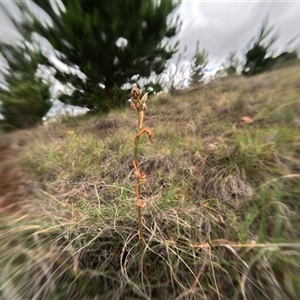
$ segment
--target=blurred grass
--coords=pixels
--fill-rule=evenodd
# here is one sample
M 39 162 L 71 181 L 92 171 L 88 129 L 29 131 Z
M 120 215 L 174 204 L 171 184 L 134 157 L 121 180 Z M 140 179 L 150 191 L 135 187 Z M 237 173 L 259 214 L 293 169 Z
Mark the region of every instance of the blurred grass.
M 142 259 L 138 242 L 132 152 L 136 125 L 135 112 L 128 110 L 111 112 L 108 116 L 85 116 L 66 118 L 27 132 L 27 137 L 17 132 L 4 137 L 16 144 L 21 140 L 14 163 L 20 165 L 24 184 L 23 201 L 18 213 L 1 210 L 0 245 L 0 290 L 4 299 L 300 299 L 300 203 L 300 66 L 293 66 L 250 78 L 236 77 L 218 79 L 207 85 L 186 90 L 176 98 L 164 93 L 149 99 L 145 125 L 154 129 L 153 144 L 149 148 L 147 138 L 141 138 L 140 157 L 141 170 L 148 174 L 142 194 L 149 203 L 142 216 L 145 227 L 146 261 L 149 278 L 145 279 L 142 274 Z M 14 196 L 2 187 L 1 202 L 14 202 Z M 239 119 L 244 116 L 250 116 L 254 121 L 250 126 L 240 126 Z

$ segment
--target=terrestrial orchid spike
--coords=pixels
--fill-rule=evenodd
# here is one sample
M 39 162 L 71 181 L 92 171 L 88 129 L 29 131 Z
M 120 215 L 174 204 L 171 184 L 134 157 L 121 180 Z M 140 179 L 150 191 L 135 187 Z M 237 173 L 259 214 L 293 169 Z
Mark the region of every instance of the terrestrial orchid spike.
M 152 132 L 150 128 L 143 126 L 144 111 L 146 111 L 147 107 L 145 103 L 148 98 L 148 93 L 144 94 L 141 99 L 141 93 L 138 88 L 136 83 L 133 83 L 131 91 L 131 101 L 130 106 L 137 111 L 138 119 L 138 131 L 135 137 L 134 142 L 134 159 L 133 163 L 134 169 L 134 173 L 136 177 L 136 184 L 134 189 L 136 197 L 136 204 L 138 208 L 138 225 L 139 237 L 142 251 L 143 255 L 143 268 L 145 276 L 147 277 L 147 270 L 146 268 L 144 252 L 146 248 L 145 242 L 143 236 L 142 208 L 145 208 L 147 204 L 146 202 L 142 201 L 141 194 L 141 185 L 143 185 L 146 174 L 141 173 L 139 168 L 138 157 L 138 147 L 140 136 L 145 133 L 148 135 L 150 142 L 152 137 Z
M 141 91 L 138 88 L 136 83 L 133 83 L 131 93 L 131 98 L 130 107 L 135 110 L 141 109 L 139 110 L 146 111 L 147 109 L 147 107 L 145 103 L 147 101 L 148 97 L 148 93 L 144 94 L 142 98 L 140 99 L 141 95 Z
M 140 96 L 141 96 L 141 92 L 140 91 L 137 87 L 137 85 L 135 82 L 132 86 L 131 95 L 132 100 L 139 100 Z
M 135 82 L 132 86 L 131 95 L 131 108 L 137 110 L 140 106 L 141 102 L 140 104 L 140 99 L 141 93 L 139 89 L 138 90 L 137 85 Z

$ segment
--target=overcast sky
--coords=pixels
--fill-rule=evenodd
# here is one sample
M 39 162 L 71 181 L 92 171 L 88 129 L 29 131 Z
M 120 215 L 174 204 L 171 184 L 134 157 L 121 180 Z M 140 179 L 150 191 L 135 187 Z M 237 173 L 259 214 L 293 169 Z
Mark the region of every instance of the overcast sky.
M 265 18 L 269 16 L 269 24 L 274 26 L 279 35 L 278 41 L 276 44 L 277 52 L 293 49 L 297 47 L 300 48 L 300 1 L 201 1 L 183 0 L 178 12 L 183 22 L 181 31 L 178 36 L 181 44 L 181 50 L 186 44 L 188 47 L 187 56 L 191 58 L 195 51 L 197 38 L 200 42 L 200 46 L 205 48 L 209 51 L 210 65 L 212 67 L 217 66 L 221 64 L 230 51 L 237 51 L 240 55 L 245 52 L 246 47 L 251 38 L 257 35 Z M 299 38 L 288 48 L 287 46 L 288 42 L 298 34 Z
M 177 37 L 180 41 L 180 49 L 183 50 L 185 44 L 188 48 L 186 55 L 189 60 L 195 52 L 196 42 L 199 39 L 201 48 L 205 48 L 209 53 L 209 67 L 216 67 L 220 65 L 228 55 L 229 51 L 236 51 L 242 57 L 247 45 L 251 38 L 256 36 L 265 18 L 268 16 L 270 25 L 274 25 L 279 37 L 276 46 L 278 55 L 282 51 L 300 48 L 300 1 L 211 1 L 183 0 L 177 11 L 182 21 L 182 28 Z M 12 28 L 10 21 L 0 9 L 0 39 L 7 38 L 15 39 L 19 36 Z M 13 11 L 13 1 L 6 1 L 0 0 L 9 10 Z M 288 41 L 298 35 L 294 43 L 288 45 Z M 18 17 L 16 10 L 14 14 Z

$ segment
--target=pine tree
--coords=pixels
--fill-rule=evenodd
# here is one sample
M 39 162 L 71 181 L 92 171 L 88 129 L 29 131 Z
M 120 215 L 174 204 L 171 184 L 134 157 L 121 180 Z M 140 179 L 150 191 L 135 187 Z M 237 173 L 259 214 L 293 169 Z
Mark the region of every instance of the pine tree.
M 193 58 L 191 67 L 190 84 L 192 86 L 198 84 L 202 79 L 204 75 L 204 70 L 208 63 L 208 52 L 204 49 L 200 50 L 199 45 L 199 41 L 197 41 L 196 50 L 195 54 Z
M 263 23 L 258 36 L 253 43 L 253 38 L 250 42 L 248 48 L 249 49 L 246 54 L 246 62 L 243 68 L 242 74 L 246 75 L 254 75 L 260 73 L 269 69 L 275 62 L 270 52 L 271 47 L 278 38 L 276 34 L 271 35 L 274 27 L 268 25 L 268 18 Z
M 119 104 L 116 98 L 117 90 L 127 83 L 132 82 L 131 78 L 136 74 L 140 78 L 147 78 L 151 73 L 160 74 L 164 71 L 166 60 L 170 59 L 177 50 L 177 44 L 170 46 L 169 40 L 177 34 L 180 24 L 178 19 L 167 18 L 178 5 L 179 2 L 146 0 L 114 1 L 84 0 L 62 0 L 63 6 L 59 8 L 53 1 L 33 0 L 52 18 L 53 26 L 45 26 L 36 20 L 33 29 L 48 40 L 56 51 L 58 59 L 68 66 L 72 72 L 63 72 L 56 64 L 51 65 L 56 68 L 56 78 L 63 84 L 70 83 L 74 89 L 73 95 L 62 94 L 59 98 L 62 102 L 87 108 L 98 111 L 110 110 Z M 79 71 L 85 74 L 80 76 Z

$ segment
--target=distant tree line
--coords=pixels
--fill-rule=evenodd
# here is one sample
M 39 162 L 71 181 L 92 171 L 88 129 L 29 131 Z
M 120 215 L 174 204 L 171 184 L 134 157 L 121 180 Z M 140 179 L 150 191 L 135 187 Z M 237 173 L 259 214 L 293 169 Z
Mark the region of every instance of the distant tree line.
M 246 76 L 252 76 L 264 72 L 271 70 L 275 67 L 289 61 L 294 61 L 298 59 L 298 54 L 297 49 L 290 51 L 285 51 L 280 54 L 276 56 L 272 53 L 272 47 L 278 39 L 278 35 L 274 34 L 274 26 L 270 26 L 268 23 L 268 19 L 266 18 L 263 23 L 259 31 L 258 36 L 250 40 L 248 44 L 247 49 L 245 55 L 245 59 L 244 63 L 240 61 L 237 57 L 236 52 L 231 52 L 228 57 L 225 63 L 223 63 L 223 67 L 227 74 L 227 75 L 231 75 L 236 74 L 239 67 L 242 67 L 241 73 Z
M 221 66 L 221 69 L 216 73 L 215 78 L 225 76 L 230 76 L 240 74 L 246 76 L 252 76 L 264 72 L 269 71 L 286 63 L 296 61 L 298 58 L 298 53 L 296 49 L 291 51 L 285 51 L 275 57 L 271 50 L 278 38 L 277 34 L 273 34 L 274 26 L 269 26 L 267 17 L 260 28 L 258 36 L 251 39 L 244 54 L 244 59 L 239 58 L 237 50 L 230 52 Z M 183 53 L 188 49 L 186 48 L 178 55 L 176 60 L 171 64 L 168 64 L 165 73 L 165 84 L 167 87 L 169 92 L 174 95 L 179 93 L 184 87 L 203 84 L 205 77 L 206 70 L 209 60 L 209 53 L 205 48 L 201 49 L 199 47 L 199 41 L 197 41 L 195 54 L 187 67 L 185 55 Z M 189 80 L 186 81 L 187 68 L 189 69 Z
M 257 37 L 253 42 L 253 40 L 249 43 L 248 50 L 245 55 L 246 61 L 241 74 L 248 76 L 252 76 L 272 69 L 276 65 L 290 60 L 294 60 L 298 58 L 298 54 L 296 50 L 289 52 L 284 52 L 277 56 L 272 55 L 271 48 L 277 40 L 278 36 L 273 33 L 274 29 L 274 26 L 269 26 L 267 18 L 263 23 L 259 33 Z

